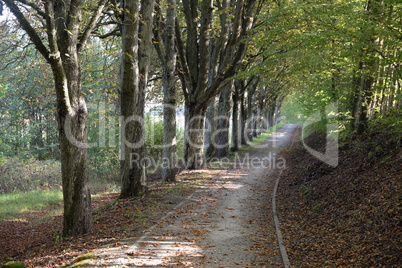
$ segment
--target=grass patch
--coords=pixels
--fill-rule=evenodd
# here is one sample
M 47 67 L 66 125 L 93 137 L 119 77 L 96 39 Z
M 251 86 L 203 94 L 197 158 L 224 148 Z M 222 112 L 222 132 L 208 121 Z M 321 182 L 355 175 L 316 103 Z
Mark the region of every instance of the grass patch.
M 1 268 L 17 268 L 24 267 L 24 262 L 14 261 L 10 261 L 1 266 Z
M 18 192 L 3 194 L 0 195 L 0 220 L 14 220 L 20 218 L 22 213 L 37 212 L 41 213 L 44 210 L 54 205 L 62 204 L 63 200 L 63 195 L 61 190 L 57 189 L 58 190 L 38 190 L 27 192 Z M 95 200 L 101 197 L 105 194 L 117 192 L 117 188 L 109 188 L 97 191 L 96 195 L 92 195 L 92 199 Z M 55 213 L 61 212 L 62 207 Z
M 61 203 L 63 198 L 61 190 L 52 190 L 50 191 L 43 191 L 21 192 L 9 193 L 0 195 L 0 220 L 9 219 L 13 219 L 17 217 L 22 213 L 29 212 L 33 212 L 37 211 L 42 212 L 42 210 L 52 205 Z

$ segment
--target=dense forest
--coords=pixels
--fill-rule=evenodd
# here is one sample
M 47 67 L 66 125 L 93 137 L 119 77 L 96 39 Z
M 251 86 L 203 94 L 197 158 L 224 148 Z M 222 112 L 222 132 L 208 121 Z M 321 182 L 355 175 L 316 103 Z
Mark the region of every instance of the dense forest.
M 402 87 L 402 2 L 394 0 L 320 0 L 310 1 L 288 0 L 181 0 L 94 0 L 62 1 L 0 0 L 0 111 L 0 197 L 32 193 L 37 197 L 52 194 L 52 202 L 64 204 L 61 238 L 91 233 L 94 227 L 91 194 L 115 191 L 120 199 L 142 196 L 148 192 L 148 180 L 157 177 L 166 182 L 174 182 L 181 171 L 204 169 L 210 161 L 228 156 L 240 151 L 260 135 L 279 123 L 304 124 L 303 136 L 315 131 L 324 132 L 336 124 L 327 135 L 337 141 L 357 140 L 384 121 L 388 127 L 383 133 L 401 134 Z M 314 124 L 307 123 L 314 116 Z

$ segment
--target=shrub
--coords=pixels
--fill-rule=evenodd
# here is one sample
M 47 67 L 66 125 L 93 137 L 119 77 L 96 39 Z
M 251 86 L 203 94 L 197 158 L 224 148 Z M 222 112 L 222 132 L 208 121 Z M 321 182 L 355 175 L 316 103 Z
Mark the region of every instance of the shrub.
M 51 160 L 40 161 L 33 158 L 24 159 L 13 157 L 6 157 L 4 156 L 0 162 L 0 194 L 16 191 L 20 191 L 24 192 L 33 190 L 44 189 L 61 188 L 61 169 L 59 161 Z

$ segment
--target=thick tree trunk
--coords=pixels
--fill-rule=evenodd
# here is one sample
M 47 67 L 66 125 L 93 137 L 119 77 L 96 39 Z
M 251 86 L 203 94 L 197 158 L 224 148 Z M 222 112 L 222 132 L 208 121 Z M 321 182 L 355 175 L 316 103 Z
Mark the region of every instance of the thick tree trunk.
M 75 108 L 75 112 L 63 116 L 59 111 L 59 128 L 61 155 L 62 181 L 63 187 L 64 215 L 63 236 L 69 236 L 83 234 L 91 232 L 93 224 L 91 206 L 91 197 L 89 187 L 89 179 L 86 142 L 87 132 L 86 128 L 87 114 L 84 102 L 81 105 Z M 73 144 L 73 140 L 81 143 L 83 145 Z
M 206 111 L 194 111 L 195 104 L 186 106 L 185 115 L 185 139 L 184 158 L 186 165 L 186 169 L 196 169 L 203 168 L 205 164 L 204 156 L 203 152 L 204 144 L 204 131 L 205 115 Z
M 164 102 L 163 113 L 164 117 L 163 158 L 163 162 L 162 179 L 165 181 L 175 181 L 175 177 L 177 172 L 176 161 L 176 96 L 175 77 L 176 61 L 175 42 L 174 31 L 176 15 L 176 0 L 167 0 L 168 5 L 166 19 L 164 45 L 165 43 L 165 57 L 163 71 L 163 82 Z
M 144 184 L 146 175 L 145 164 L 142 160 L 144 156 L 145 141 L 143 115 L 144 110 L 143 105 L 143 100 L 144 93 L 140 91 L 139 82 L 139 53 L 138 49 L 139 21 L 138 17 L 139 13 L 139 0 L 133 1 L 125 1 L 124 11 L 124 21 L 122 29 L 122 42 L 123 46 L 122 51 L 123 59 L 122 59 L 121 102 L 121 114 L 122 118 L 121 135 L 121 190 L 120 197 L 124 198 L 137 195 L 143 191 L 142 187 Z
M 86 127 L 87 119 L 87 111 L 84 99 L 80 94 L 81 90 L 80 77 L 80 69 L 77 51 L 70 49 L 69 53 L 70 57 L 62 61 L 61 58 L 53 58 L 51 64 L 53 71 L 57 96 L 57 115 L 61 157 L 64 210 L 63 237 L 83 234 L 91 232 L 93 224 L 91 208 L 91 197 L 89 189 L 89 178 L 87 156 L 87 131 Z M 67 90 L 71 96 L 68 100 L 63 96 Z
M 176 105 L 175 100 L 169 99 L 171 100 L 165 100 L 163 109 L 164 119 L 164 133 L 163 142 L 164 146 L 163 151 L 162 180 L 167 181 L 175 181 L 175 177 L 177 173 L 177 169 L 176 164 L 177 160 L 176 151 L 176 108 L 175 110 Z M 169 94 L 165 94 L 165 98 L 167 98 Z
M 50 3 L 46 6 L 46 10 L 49 15 L 48 26 L 50 31 L 51 28 L 57 29 L 57 34 L 53 32 L 49 34 L 49 46 L 52 53 L 49 60 L 52 67 L 56 89 L 57 109 L 57 115 L 61 155 L 62 180 L 63 188 L 64 213 L 63 236 L 70 236 L 88 233 L 92 232 L 93 222 L 91 207 L 91 197 L 89 189 L 89 178 L 87 156 L 87 149 L 89 146 L 87 143 L 87 110 L 84 98 L 81 94 L 81 70 L 78 46 L 78 33 L 80 22 L 81 12 L 77 6 L 72 5 L 68 13 L 68 7 L 63 5 L 54 5 Z M 75 18 L 70 21 L 70 32 L 66 31 L 63 24 L 67 19 L 67 15 Z
M 122 29 L 122 56 L 123 54 L 122 65 L 121 100 L 121 113 L 123 121 L 121 129 L 121 181 L 122 185 L 120 198 L 124 198 L 137 195 L 146 191 L 147 187 L 146 182 L 146 168 L 149 164 L 145 158 L 145 137 L 144 118 L 145 96 L 145 89 L 147 85 L 150 58 L 154 5 L 154 0 L 143 1 L 135 0 L 126 0 L 124 3 L 124 21 Z
M 54 50 L 59 50 L 63 52 L 60 56 L 56 55 L 51 58 L 50 61 L 53 72 L 55 84 L 57 100 L 57 115 L 61 156 L 64 211 L 63 236 L 70 236 L 83 234 L 91 232 L 93 224 L 91 208 L 91 197 L 89 189 L 89 178 L 87 156 L 87 130 L 86 125 L 88 116 L 85 101 L 81 94 L 81 86 L 80 75 L 81 71 L 76 44 L 73 40 L 66 39 L 60 40 L 56 46 L 56 39 L 54 38 L 52 43 Z

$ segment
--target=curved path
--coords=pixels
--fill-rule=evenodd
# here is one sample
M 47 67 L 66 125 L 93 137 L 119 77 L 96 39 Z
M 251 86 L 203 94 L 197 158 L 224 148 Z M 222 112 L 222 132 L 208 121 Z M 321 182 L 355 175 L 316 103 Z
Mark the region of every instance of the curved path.
M 236 156 L 235 161 L 228 170 L 204 184 L 196 188 L 192 194 L 180 202 L 157 223 L 153 226 L 141 237 L 120 242 L 118 247 L 112 246 L 95 251 L 95 257 L 87 267 L 170 267 L 174 266 L 191 267 L 284 267 L 278 244 L 272 213 L 272 194 L 276 181 L 287 160 L 280 157 L 279 152 L 290 144 L 297 125 L 285 125 L 258 147 Z M 229 164 L 225 162 L 222 166 Z

